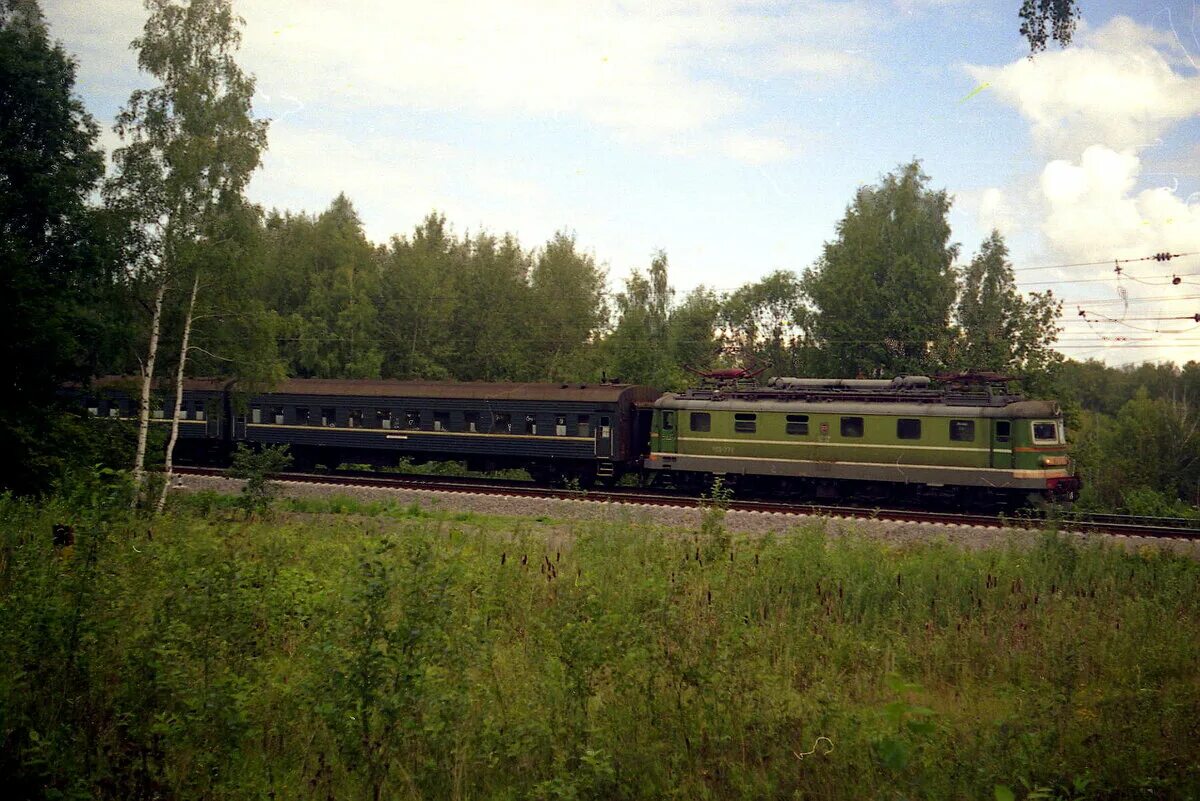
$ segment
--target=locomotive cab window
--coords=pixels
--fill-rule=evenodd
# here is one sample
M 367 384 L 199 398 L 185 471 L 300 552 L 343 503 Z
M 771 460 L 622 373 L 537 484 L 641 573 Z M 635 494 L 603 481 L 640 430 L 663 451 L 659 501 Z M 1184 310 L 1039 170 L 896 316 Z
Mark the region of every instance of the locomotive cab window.
M 975 423 L 971 420 L 951 420 L 949 423 L 949 436 L 951 441 L 973 442 L 975 438 Z
M 735 413 L 734 431 L 738 433 L 756 433 L 756 414 L 750 413 Z
M 308 407 L 295 407 L 295 423 L 298 425 L 306 426 L 311 424 L 310 411 Z
M 711 418 L 710 413 L 696 412 L 690 413 L 690 430 L 696 432 L 709 432 L 711 429 Z
M 392 419 L 391 410 L 387 409 L 378 409 L 376 415 L 379 427 L 383 429 L 392 429 Z
M 786 416 L 786 433 L 789 435 L 807 435 L 809 432 L 809 420 L 808 415 L 800 415 L 790 414 Z
M 662 413 L 662 429 L 665 431 L 672 431 L 674 428 L 674 419 L 675 413 L 672 411 L 668 411 L 664 410 Z
M 842 417 L 840 420 L 840 433 L 842 437 L 853 438 L 861 438 L 864 434 L 864 418 L 860 417 Z
M 471 433 L 478 433 L 479 412 L 475 412 L 469 411 L 464 413 L 464 419 L 466 426 L 466 430 Z
M 433 414 L 433 426 L 435 431 L 448 431 L 450 428 L 450 412 L 441 412 L 435 411 Z
M 912 439 L 916 440 L 921 438 L 921 421 L 918 419 L 897 419 L 897 439 Z
M 1059 442 L 1057 422 L 1051 421 L 1035 421 L 1032 425 L 1033 439 L 1036 444 L 1055 444 Z
M 321 410 L 321 425 L 327 427 L 333 427 L 337 425 L 336 418 L 336 412 L 334 408 L 328 407 L 323 407 Z
M 995 438 L 997 442 L 1007 442 L 1010 440 L 1011 432 L 1011 423 L 1008 421 L 998 421 L 995 425 Z

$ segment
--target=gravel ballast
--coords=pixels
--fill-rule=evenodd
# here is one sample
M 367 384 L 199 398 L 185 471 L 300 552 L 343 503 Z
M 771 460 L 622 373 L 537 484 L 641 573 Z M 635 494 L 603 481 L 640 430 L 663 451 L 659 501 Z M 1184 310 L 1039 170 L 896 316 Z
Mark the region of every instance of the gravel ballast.
M 658 526 L 692 532 L 700 526 L 702 511 L 696 508 L 667 507 L 645 504 L 618 504 L 599 500 L 521 497 L 471 493 L 285 481 L 278 481 L 281 496 L 299 498 L 335 495 L 362 501 L 388 500 L 405 505 L 414 503 L 425 509 L 503 517 L 536 517 L 563 520 L 587 520 Z M 836 536 L 849 533 L 864 535 L 901 545 L 936 540 L 967 548 L 984 548 L 1034 542 L 1040 533 L 1026 529 L 828 517 L 731 510 L 725 514 L 724 525 L 729 531 L 746 534 L 783 533 L 797 527 L 823 526 L 827 535 Z M 1162 549 L 1200 559 L 1200 541 L 1099 534 L 1071 534 L 1082 541 L 1101 539 L 1135 550 L 1143 548 Z M 236 495 L 244 482 L 217 476 L 176 476 L 174 490 L 188 492 L 207 490 Z

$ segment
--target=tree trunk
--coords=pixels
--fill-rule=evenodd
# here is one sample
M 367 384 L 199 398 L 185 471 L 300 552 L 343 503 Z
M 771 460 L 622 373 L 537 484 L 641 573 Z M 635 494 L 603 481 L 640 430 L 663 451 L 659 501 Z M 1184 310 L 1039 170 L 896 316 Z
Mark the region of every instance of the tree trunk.
M 155 510 L 156 514 L 160 514 L 164 508 L 172 479 L 173 451 L 178 439 L 180 412 L 182 408 L 183 386 L 190 334 L 199 283 L 199 271 L 195 276 L 184 323 L 176 378 L 175 399 L 171 421 L 171 431 L 164 462 L 164 480 Z
M 156 291 L 147 359 L 143 375 L 140 403 L 138 435 L 133 473 L 133 496 L 130 508 L 136 508 L 140 499 L 145 471 L 144 465 L 150 418 L 149 404 L 155 364 L 158 347 L 161 316 L 164 297 L 167 283 L 165 278 L 159 285 Z

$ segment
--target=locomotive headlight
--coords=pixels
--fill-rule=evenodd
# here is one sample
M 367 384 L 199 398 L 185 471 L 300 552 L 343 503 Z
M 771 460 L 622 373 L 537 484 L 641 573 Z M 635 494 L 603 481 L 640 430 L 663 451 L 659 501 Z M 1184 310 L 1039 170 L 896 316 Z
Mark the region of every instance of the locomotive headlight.
M 1041 459 L 1041 464 L 1046 467 L 1063 466 L 1067 466 L 1069 462 L 1069 458 L 1066 456 L 1046 456 Z

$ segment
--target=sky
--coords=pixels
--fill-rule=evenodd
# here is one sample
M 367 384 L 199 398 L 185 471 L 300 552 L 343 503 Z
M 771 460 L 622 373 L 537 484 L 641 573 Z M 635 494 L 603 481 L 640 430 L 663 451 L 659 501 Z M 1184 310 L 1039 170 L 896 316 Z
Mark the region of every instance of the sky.
M 964 263 L 994 227 L 1006 237 L 1021 290 L 1052 290 L 1065 304 L 1059 348 L 1071 358 L 1099 358 L 1111 364 L 1200 358 L 1200 200 L 1200 5 L 1186 0 L 1078 0 L 1084 14 L 1072 45 L 1029 56 L 1029 45 L 1018 33 L 1020 0 L 747 0 L 584 2 L 353 0 L 234 0 L 245 23 L 239 63 L 257 77 L 256 115 L 270 119 L 270 145 L 248 194 L 264 207 L 320 213 L 340 191 L 352 200 L 373 242 L 408 234 L 431 210 L 444 213 L 456 232 L 513 233 L 529 248 L 566 229 L 607 268 L 613 289 L 663 249 L 679 294 L 701 284 L 724 292 L 780 269 L 801 272 L 816 261 L 857 189 L 917 157 L 934 186 L 954 196 L 950 222 Z M 77 92 L 103 127 L 106 150 L 119 143 L 110 125 L 132 90 L 152 85 L 129 46 L 147 18 L 139 0 L 42 0 L 50 31 L 79 62 Z M 1142 260 L 1160 252 L 1197 254 L 1164 261 Z

